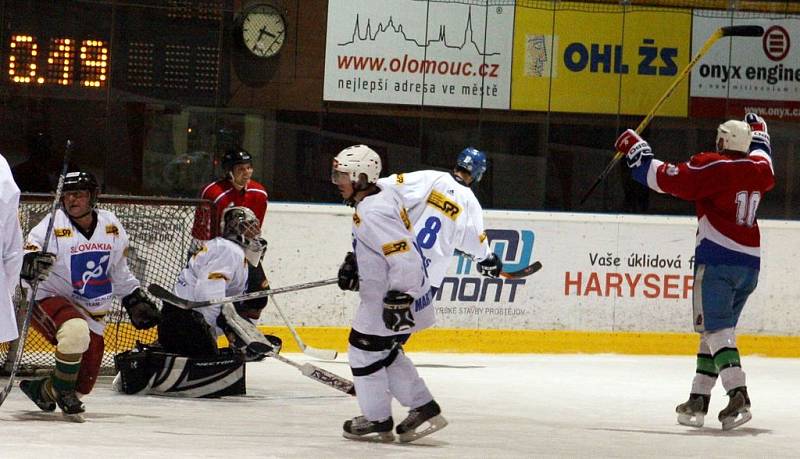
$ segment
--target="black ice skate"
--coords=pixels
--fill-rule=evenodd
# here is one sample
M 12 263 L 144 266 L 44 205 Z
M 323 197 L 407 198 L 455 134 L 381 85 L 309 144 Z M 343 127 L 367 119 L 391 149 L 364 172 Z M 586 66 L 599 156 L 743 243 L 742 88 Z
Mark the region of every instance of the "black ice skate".
M 345 422 L 343 426 L 343 436 L 348 439 L 362 441 L 382 442 L 387 443 L 394 441 L 394 435 L 392 431 L 394 424 L 391 416 L 386 420 L 378 422 L 368 420 L 363 416 L 359 416 Z
M 704 423 L 704 417 L 708 411 L 710 400 L 710 395 L 691 393 L 688 401 L 677 406 L 676 409 L 676 413 L 678 413 L 678 424 L 695 427 L 702 427 Z
M 59 391 L 54 390 L 55 394 L 55 400 L 57 404 L 62 411 L 63 416 L 68 420 L 75 422 L 84 422 L 84 419 L 82 415 L 85 411 L 85 407 L 78 398 L 76 392 L 73 390 Z
M 438 404 L 433 400 L 420 407 L 410 410 L 408 417 L 399 424 L 396 429 L 400 442 L 410 442 L 428 435 L 437 431 L 443 428 L 448 424 L 445 418 L 440 414 L 441 410 Z M 416 430 L 421 426 L 427 422 L 428 426 L 422 430 Z
M 44 390 L 44 384 L 48 378 L 38 378 L 40 379 L 25 380 L 21 381 L 19 385 L 24 394 L 37 405 L 43 411 L 51 412 L 55 410 L 56 406 L 56 401 Z
M 749 421 L 752 417 L 750 411 L 751 403 L 745 386 L 735 388 L 728 392 L 729 402 L 727 406 L 719 413 L 718 418 L 722 425 L 722 429 L 726 431 L 733 429 Z

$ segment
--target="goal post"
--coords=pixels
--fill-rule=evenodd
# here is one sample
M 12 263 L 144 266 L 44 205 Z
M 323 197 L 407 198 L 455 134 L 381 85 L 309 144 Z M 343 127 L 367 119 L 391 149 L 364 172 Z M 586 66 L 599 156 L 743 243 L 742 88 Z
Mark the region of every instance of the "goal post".
M 130 242 L 127 254 L 129 268 L 144 288 L 153 283 L 171 287 L 181 270 L 185 266 L 192 241 L 191 233 L 196 213 L 203 224 L 211 225 L 215 218 L 211 202 L 206 200 L 153 197 L 102 195 L 98 199 L 97 208 L 113 212 L 118 218 L 128 235 Z M 104 337 L 105 347 L 101 374 L 112 374 L 114 366 L 113 359 L 115 354 L 134 348 L 137 342 L 150 343 L 157 339 L 157 329 L 139 330 L 134 328 L 120 303 L 120 299 L 115 299 L 111 311 L 105 316 L 106 326 Z M 24 352 L 21 368 L 22 374 L 35 374 L 39 370 L 51 368 L 54 364 L 53 346 L 31 327 L 23 350 L 17 349 L 14 342 L 0 344 L 0 373 L 7 372 L 16 352 Z M 20 224 L 25 235 L 47 214 L 52 201 L 52 194 L 23 193 L 20 200 L 19 214 Z M 26 304 L 18 287 L 14 300 L 17 307 L 17 317 L 24 316 Z

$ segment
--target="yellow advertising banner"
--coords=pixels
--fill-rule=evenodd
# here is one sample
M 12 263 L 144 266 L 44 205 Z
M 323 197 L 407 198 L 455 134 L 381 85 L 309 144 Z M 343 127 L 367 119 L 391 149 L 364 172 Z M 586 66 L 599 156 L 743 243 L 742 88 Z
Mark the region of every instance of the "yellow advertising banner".
M 555 9 L 516 8 L 512 77 L 511 108 L 517 110 L 642 115 L 649 112 L 690 59 L 691 10 L 660 10 L 639 8 L 623 12 L 623 7 L 606 8 L 602 12 L 570 7 L 570 3 L 564 2 Z M 655 115 L 687 117 L 688 82 L 683 81 Z

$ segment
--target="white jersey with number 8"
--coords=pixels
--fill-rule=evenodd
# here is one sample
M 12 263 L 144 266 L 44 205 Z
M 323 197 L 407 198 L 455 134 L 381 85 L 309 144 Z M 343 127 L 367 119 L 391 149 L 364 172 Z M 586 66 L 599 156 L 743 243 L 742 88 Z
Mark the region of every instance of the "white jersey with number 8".
M 439 288 L 453 259 L 455 249 L 474 257 L 478 262 L 490 255 L 490 250 L 484 229 L 482 208 L 471 189 L 458 181 L 448 172 L 425 170 L 402 174 L 397 174 L 377 180 L 378 186 L 395 190 L 400 194 L 413 225 L 417 243 L 424 255 L 428 270 L 431 286 Z

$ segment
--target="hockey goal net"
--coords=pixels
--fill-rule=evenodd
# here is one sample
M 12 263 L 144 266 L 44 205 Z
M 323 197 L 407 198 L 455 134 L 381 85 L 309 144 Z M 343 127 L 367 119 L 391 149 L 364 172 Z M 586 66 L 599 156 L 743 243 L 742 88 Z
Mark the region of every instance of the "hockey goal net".
M 114 212 L 129 235 L 128 266 L 144 288 L 153 282 L 171 289 L 180 271 L 185 265 L 192 238 L 191 232 L 196 210 L 203 221 L 210 225 L 213 218 L 211 202 L 202 200 L 100 195 L 97 207 Z M 106 347 L 100 374 L 112 374 L 114 366 L 113 355 L 135 347 L 136 342 L 151 343 L 157 339 L 157 329 L 138 330 L 133 327 L 119 300 L 115 299 L 111 312 L 104 318 L 107 324 L 104 337 Z M 0 364 L 4 373 L 10 371 L 16 352 L 23 352 L 20 374 L 32 374 L 54 367 L 53 346 L 31 327 L 23 350 L 17 349 L 16 342 L 0 344 Z M 24 236 L 49 213 L 52 203 L 53 195 L 41 194 L 23 194 L 20 203 L 19 216 Z M 18 288 L 14 299 L 17 306 L 18 325 L 23 322 L 27 305 Z

